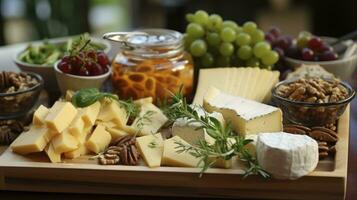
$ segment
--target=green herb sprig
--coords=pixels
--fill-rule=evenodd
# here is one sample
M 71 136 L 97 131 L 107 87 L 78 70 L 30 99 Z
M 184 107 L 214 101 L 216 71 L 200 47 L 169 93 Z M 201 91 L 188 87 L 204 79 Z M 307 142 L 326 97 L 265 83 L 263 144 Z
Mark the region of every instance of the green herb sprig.
M 201 125 L 197 129 L 205 129 L 208 135 L 215 139 L 214 144 L 211 144 L 204 140 L 200 140 L 196 146 L 188 145 L 176 140 L 177 147 L 176 148 L 178 153 L 187 152 L 191 154 L 191 155 L 200 159 L 198 165 L 202 167 L 201 170 L 200 176 L 219 159 L 228 160 L 235 156 L 238 156 L 240 160 L 244 162 L 247 168 L 243 177 L 244 178 L 250 175 L 259 175 L 265 178 L 269 178 L 271 176 L 267 172 L 260 167 L 256 159 L 248 151 L 245 146 L 253 140 L 245 139 L 234 134 L 232 129 L 230 123 L 224 128 L 217 119 L 208 115 L 208 113 L 204 111 L 205 115 L 200 116 L 193 106 L 188 105 L 180 90 L 180 92 L 176 94 L 172 94 L 172 104 L 168 106 L 164 107 L 164 112 L 169 119 L 173 121 L 179 118 L 185 118 L 189 120 L 189 123 L 197 123 Z

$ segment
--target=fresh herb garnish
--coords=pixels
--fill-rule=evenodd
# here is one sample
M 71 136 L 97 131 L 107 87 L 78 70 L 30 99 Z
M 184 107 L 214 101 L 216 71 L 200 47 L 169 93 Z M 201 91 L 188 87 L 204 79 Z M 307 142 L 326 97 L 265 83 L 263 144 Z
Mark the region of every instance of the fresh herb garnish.
M 156 112 L 157 111 L 149 110 L 147 111 L 143 114 L 143 116 L 137 118 L 137 120 L 135 124 L 135 125 L 137 128 L 139 134 L 142 129 L 143 129 L 144 125 L 146 125 L 150 123 L 151 123 L 151 118 Z
M 134 101 L 130 100 L 126 101 L 120 100 L 116 95 L 110 94 L 112 93 L 101 92 L 96 88 L 86 88 L 84 89 L 78 90 L 73 96 L 71 100 L 74 106 L 79 107 L 86 107 L 91 105 L 97 101 L 106 98 L 113 100 L 116 100 L 126 111 L 129 117 L 131 117 L 135 118 L 138 114 L 140 109 L 138 105 L 132 102 Z
M 154 140 L 152 141 L 148 144 L 149 149 L 150 148 L 152 148 L 152 149 L 157 147 L 158 145 L 158 143 Z
M 235 135 L 229 123 L 226 127 L 223 127 L 219 121 L 215 118 L 210 116 L 203 110 L 205 114 L 200 116 L 193 106 L 188 105 L 180 90 L 177 94 L 172 94 L 172 101 L 171 105 L 164 108 L 164 112 L 169 119 L 173 121 L 179 118 L 185 118 L 189 120 L 189 123 L 197 123 L 201 125 L 196 129 L 205 129 L 208 135 L 215 139 L 214 144 L 211 144 L 204 140 L 200 140 L 196 146 L 189 146 L 179 141 L 176 142 L 177 146 L 176 148 L 178 153 L 187 152 L 191 154 L 191 155 L 200 159 L 198 166 L 202 166 L 200 176 L 219 159 L 228 160 L 235 156 L 238 156 L 240 160 L 244 162 L 247 168 L 243 177 L 255 174 L 260 175 L 264 178 L 269 178 L 270 176 L 267 172 L 260 167 L 256 159 L 249 152 L 244 146 L 253 141 L 251 140 L 245 139 L 239 136 Z

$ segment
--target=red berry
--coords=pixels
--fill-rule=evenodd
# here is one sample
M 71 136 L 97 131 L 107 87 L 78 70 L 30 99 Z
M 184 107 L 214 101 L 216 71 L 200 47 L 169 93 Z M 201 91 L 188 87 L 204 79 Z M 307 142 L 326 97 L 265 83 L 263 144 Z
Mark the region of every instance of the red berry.
M 274 47 L 273 50 L 277 52 L 279 54 L 279 58 L 283 58 L 284 56 L 284 50 L 278 47 Z
M 58 68 L 64 73 L 71 73 L 72 71 L 72 66 L 68 63 L 64 61 L 62 61 L 58 64 Z
M 71 57 L 67 55 L 66 57 L 65 55 L 62 59 L 62 61 L 69 62 L 70 62 Z
M 286 50 L 285 54 L 289 57 L 297 59 L 300 59 L 301 53 L 299 50 L 299 49 L 296 45 L 292 45 Z
M 279 28 L 275 27 L 271 27 L 269 31 L 269 33 L 273 34 L 275 37 L 276 38 L 280 36 L 281 32 Z
M 338 57 L 338 55 L 332 51 L 326 51 L 324 52 L 319 56 L 319 60 L 322 61 L 329 61 L 336 60 Z
M 292 41 L 291 37 L 287 36 L 281 36 L 277 38 L 275 46 L 276 45 L 278 47 L 279 47 L 284 50 L 288 49 L 292 43 Z
M 317 50 L 321 47 L 322 43 L 322 40 L 321 39 L 317 37 L 314 37 L 310 39 L 308 43 L 308 47 L 313 50 Z
M 95 76 L 100 75 L 104 73 L 102 68 L 99 64 L 95 63 L 94 62 L 92 66 L 91 64 L 91 67 L 89 71 L 91 76 Z
M 109 65 L 109 60 L 107 56 L 104 52 L 98 52 L 97 55 L 97 59 L 99 64 L 103 67 Z
M 314 53 L 311 49 L 307 48 L 303 48 L 302 51 L 302 59 L 308 61 L 313 61 L 314 59 Z
M 267 33 L 265 36 L 265 40 L 271 44 L 272 45 L 275 43 L 276 39 L 274 35 L 270 33 Z
M 78 75 L 83 76 L 89 76 L 89 72 L 86 67 L 82 66 L 83 67 L 80 67 L 78 71 Z
M 74 56 L 73 58 L 72 56 L 72 65 L 76 66 L 77 67 L 81 67 L 84 63 L 83 59 L 78 56 Z
M 318 51 L 322 53 L 322 52 L 329 51 L 333 52 L 333 48 L 329 45 L 326 43 L 322 43 L 322 44 L 318 50 Z

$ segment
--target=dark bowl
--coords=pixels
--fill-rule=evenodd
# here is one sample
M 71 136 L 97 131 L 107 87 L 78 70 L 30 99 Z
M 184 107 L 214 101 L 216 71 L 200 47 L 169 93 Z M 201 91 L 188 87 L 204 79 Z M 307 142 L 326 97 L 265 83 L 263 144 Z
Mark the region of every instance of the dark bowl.
M 278 83 L 272 90 L 272 100 L 274 104 L 282 109 L 284 116 L 284 118 L 293 123 L 309 126 L 321 126 L 326 124 L 333 123 L 343 114 L 348 104 L 355 96 L 355 92 L 349 84 L 345 82 L 339 83 L 348 90 L 349 96 L 345 99 L 336 102 L 322 103 L 311 103 L 298 101 L 294 101 L 284 97 L 279 96 L 276 92 L 277 88 L 281 85 L 285 85 L 295 81 L 287 80 Z
M 0 119 L 12 119 L 20 117 L 26 115 L 33 107 L 36 103 L 39 97 L 41 91 L 43 87 L 44 82 L 41 76 L 37 74 L 30 72 L 23 72 L 38 80 L 38 84 L 32 87 L 25 90 L 15 92 L 11 93 L 0 93 Z

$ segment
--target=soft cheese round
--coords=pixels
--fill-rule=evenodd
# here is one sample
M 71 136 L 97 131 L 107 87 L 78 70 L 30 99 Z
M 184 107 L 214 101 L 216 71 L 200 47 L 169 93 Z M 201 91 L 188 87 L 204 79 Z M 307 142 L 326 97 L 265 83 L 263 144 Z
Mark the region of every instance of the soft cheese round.
M 268 171 L 274 178 L 279 179 L 289 179 L 293 180 L 301 177 L 313 171 L 316 167 L 319 159 L 318 150 L 318 145 L 316 141 L 308 136 L 304 135 L 298 135 L 282 132 L 277 132 L 273 133 L 262 133 L 258 135 L 256 149 L 258 162 L 264 170 Z

